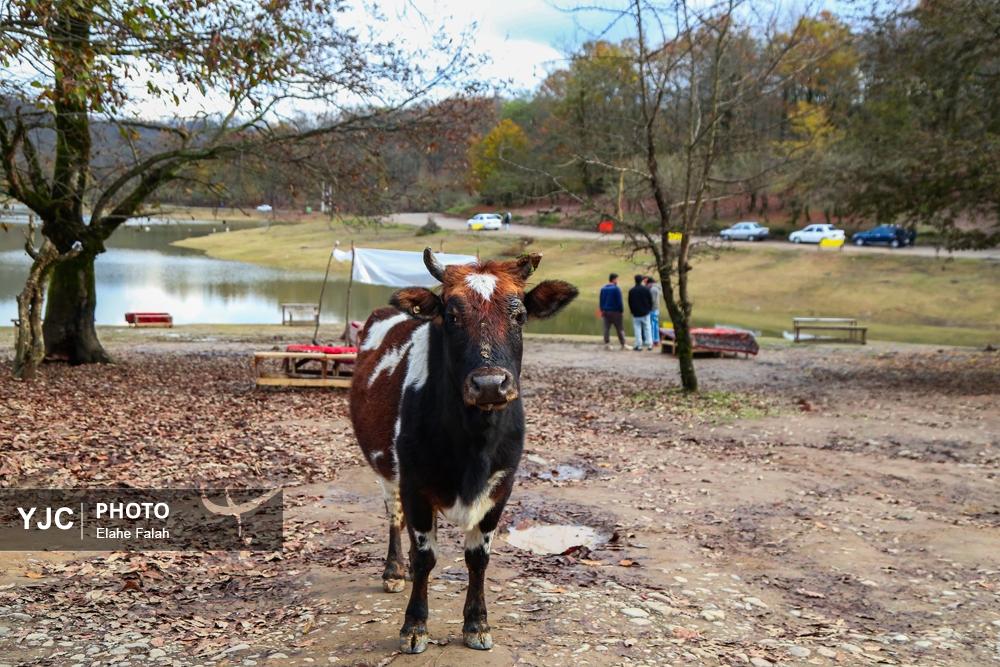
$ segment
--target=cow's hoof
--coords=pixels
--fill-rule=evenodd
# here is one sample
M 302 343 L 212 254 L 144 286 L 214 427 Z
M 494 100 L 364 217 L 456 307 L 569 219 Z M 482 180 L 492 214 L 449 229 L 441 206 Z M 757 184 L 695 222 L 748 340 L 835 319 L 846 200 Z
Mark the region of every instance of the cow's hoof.
M 382 580 L 384 591 L 388 593 L 396 593 L 401 592 L 404 590 L 406 582 L 404 578 L 388 578 Z
M 425 627 L 420 626 L 410 629 L 404 629 L 400 631 L 400 651 L 404 653 L 413 654 L 418 654 L 424 652 L 427 647 L 429 638 Z
M 490 650 L 493 646 L 493 641 L 490 633 L 487 629 L 482 631 L 464 632 L 463 635 L 464 642 L 467 647 L 479 650 Z

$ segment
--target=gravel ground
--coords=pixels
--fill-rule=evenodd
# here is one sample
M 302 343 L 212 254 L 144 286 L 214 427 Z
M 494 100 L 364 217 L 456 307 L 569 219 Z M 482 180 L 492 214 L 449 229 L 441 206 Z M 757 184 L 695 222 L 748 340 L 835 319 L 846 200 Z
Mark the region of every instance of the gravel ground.
M 699 359 L 703 394 L 694 400 L 677 393 L 673 360 L 656 353 L 608 352 L 590 343 L 528 342 L 523 383 L 529 426 L 526 456 L 501 532 L 586 525 L 607 541 L 589 547 L 572 544 L 558 554 L 535 554 L 498 539 L 488 577 L 488 601 L 496 648 L 477 654 L 461 646 L 461 609 L 466 578 L 458 532 L 442 528 L 442 552 L 431 588 L 430 649 L 420 657 L 394 653 L 405 596 L 382 593 L 379 579 L 385 536 L 381 498 L 352 441 L 342 392 L 251 390 L 244 346 L 216 340 L 111 347 L 119 363 L 97 368 L 46 367 L 30 386 L 9 380 L 9 363 L 0 363 L 0 486 L 283 484 L 286 489 L 286 548 L 282 554 L 0 553 L 0 665 L 210 664 L 617 665 L 984 665 L 1000 661 L 1000 401 L 1000 354 L 975 350 L 891 345 L 765 348 L 757 359 Z

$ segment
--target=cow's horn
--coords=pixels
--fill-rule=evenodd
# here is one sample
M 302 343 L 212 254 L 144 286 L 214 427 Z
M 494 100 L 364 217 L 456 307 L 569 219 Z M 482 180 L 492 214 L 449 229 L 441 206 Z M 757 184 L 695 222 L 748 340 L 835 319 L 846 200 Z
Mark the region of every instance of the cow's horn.
M 431 275 L 440 282 L 443 282 L 444 272 L 444 268 L 438 261 L 430 247 L 426 247 L 423 253 L 423 257 L 425 265 Z
M 523 278 L 526 279 L 530 277 L 539 264 L 542 258 L 542 255 L 538 253 L 532 253 L 530 254 L 523 254 L 517 258 L 517 265 Z

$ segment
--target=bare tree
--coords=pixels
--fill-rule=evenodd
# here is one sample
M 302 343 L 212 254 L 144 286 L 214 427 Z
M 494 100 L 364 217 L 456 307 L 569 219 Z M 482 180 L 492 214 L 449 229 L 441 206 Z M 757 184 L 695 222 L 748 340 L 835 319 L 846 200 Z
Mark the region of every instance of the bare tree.
M 772 133 L 755 126 L 754 115 L 762 98 L 773 96 L 783 80 L 777 65 L 794 54 L 797 42 L 795 31 L 778 39 L 775 18 L 755 15 L 749 2 L 731 0 L 707 5 L 679 0 L 667 5 L 641 0 L 633 0 L 628 9 L 614 12 L 614 22 L 630 21 L 636 31 L 615 58 L 628 58 L 628 69 L 634 73 L 634 113 L 624 114 L 618 136 L 627 150 L 618 144 L 608 156 L 597 153 L 575 154 L 572 159 L 613 174 L 617 186 L 609 196 L 595 198 L 576 192 L 557 175 L 547 171 L 557 187 L 594 212 L 616 221 L 626 236 L 626 246 L 631 257 L 650 257 L 662 284 L 666 308 L 672 322 L 682 387 L 689 392 L 698 390 L 698 382 L 693 360 L 691 275 L 693 258 L 706 244 L 695 239 L 706 217 L 706 205 L 744 195 L 749 182 L 757 187 L 779 171 L 789 157 L 775 150 Z M 622 202 L 626 197 L 633 202 L 627 212 Z
M 333 135 L 364 141 L 371 132 L 390 131 L 427 119 L 420 114 L 400 114 L 442 85 L 458 91 L 474 62 L 464 49 L 464 37 L 456 40 L 441 35 L 421 53 L 405 53 L 395 46 L 344 24 L 346 1 L 188 0 L 33 0 L 29 2 L 0 2 L 0 192 L 26 204 L 42 221 L 42 233 L 64 257 L 77 242 L 82 250 L 51 266 L 44 334 L 47 357 L 80 363 L 109 360 L 96 335 L 94 264 L 112 233 L 130 218 L 142 215 L 145 202 L 164 184 L 194 177 L 193 165 Z M 150 120 L 134 113 L 138 102 L 160 101 L 170 111 L 202 95 L 221 113 L 165 114 L 170 120 Z M 319 123 L 304 124 L 288 118 L 305 104 L 328 109 Z M 116 144 L 99 141 L 101 134 L 117 133 L 123 141 Z M 116 154 L 100 155 L 97 145 L 114 145 Z

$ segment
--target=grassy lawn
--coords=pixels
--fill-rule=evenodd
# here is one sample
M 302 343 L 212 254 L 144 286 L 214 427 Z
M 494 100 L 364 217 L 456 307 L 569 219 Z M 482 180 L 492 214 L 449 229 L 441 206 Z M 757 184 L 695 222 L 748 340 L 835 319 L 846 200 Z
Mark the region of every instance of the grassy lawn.
M 942 260 L 937 258 L 880 254 L 863 255 L 834 252 L 791 252 L 757 248 L 728 250 L 716 256 L 697 259 L 691 279 L 695 319 L 700 324 L 726 323 L 760 330 L 773 335 L 790 328 L 792 316 L 853 316 L 869 326 L 871 338 L 908 342 L 962 345 L 983 345 L 1000 341 L 1000 263 L 980 260 Z M 177 245 L 202 250 L 215 257 L 290 269 L 324 271 L 331 247 L 337 239 L 346 250 L 352 239 L 358 246 L 417 251 L 428 245 L 438 250 L 492 257 L 515 256 L 521 249 L 517 237 L 498 234 L 442 232 L 418 238 L 413 227 L 351 227 L 314 221 L 218 234 L 182 241 Z M 622 274 L 622 287 L 630 287 L 632 274 L 641 269 L 625 260 L 621 246 L 613 242 L 534 240 L 527 248 L 545 255 L 536 278 L 560 278 L 577 284 L 583 296 L 574 307 L 595 311 L 596 294 L 610 270 Z M 335 263 L 331 271 L 346 278 L 349 266 Z

